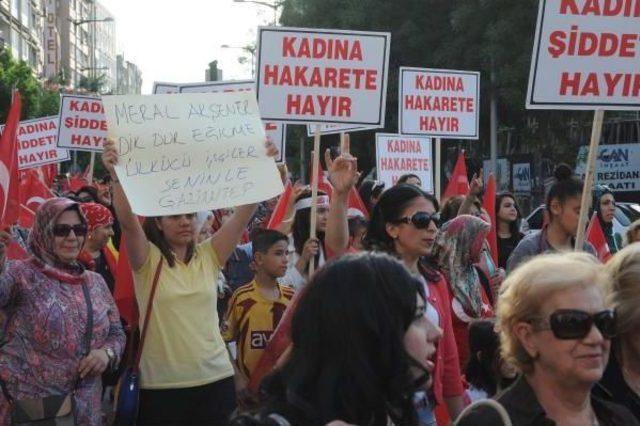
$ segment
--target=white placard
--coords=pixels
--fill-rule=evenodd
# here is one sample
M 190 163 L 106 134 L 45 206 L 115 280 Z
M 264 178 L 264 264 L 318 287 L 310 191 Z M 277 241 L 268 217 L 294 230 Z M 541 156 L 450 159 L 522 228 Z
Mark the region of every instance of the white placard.
M 255 88 L 255 80 L 238 80 L 236 81 L 222 81 L 184 84 L 179 86 L 179 93 L 215 93 L 241 91 L 253 91 Z M 278 163 L 284 163 L 286 156 L 286 129 L 285 124 L 273 122 L 264 122 L 265 134 L 275 143 L 279 150 L 279 154 L 275 161 Z
M 432 146 L 430 138 L 391 134 L 376 133 L 376 150 L 377 172 L 378 180 L 384 182 L 387 189 L 395 185 L 400 177 L 405 174 L 415 174 L 420 178 L 422 185 L 421 187 L 424 191 L 433 193 L 433 179 Z
M 101 152 L 107 136 L 107 124 L 101 99 L 89 96 L 69 95 L 62 95 L 60 105 L 57 146 L 61 148 L 71 149 L 79 151 L 88 151 Z
M 512 175 L 513 179 L 513 191 L 516 193 L 531 193 L 532 187 L 531 172 L 530 163 L 514 163 Z
M 279 121 L 297 124 L 306 123 L 329 123 L 384 127 L 390 40 L 390 33 L 273 27 L 260 27 L 258 33 L 257 80 L 257 95 L 263 119 L 267 121 Z
M 359 126 L 344 124 L 321 124 L 320 135 L 326 135 L 344 133 L 350 133 L 354 132 L 372 130 L 379 129 L 379 126 Z M 315 134 L 315 129 L 316 125 L 309 124 L 307 127 L 307 136 L 312 138 Z
M 564 109 L 573 110 L 582 109 L 635 110 L 640 109 L 640 7 L 637 1 L 551 0 L 540 0 L 526 105 L 530 109 Z
M 479 139 L 480 81 L 480 72 L 401 67 L 399 79 L 399 132 L 408 135 L 423 135 L 443 138 L 466 139 Z
M 633 144 L 600 145 L 596 162 L 595 183 L 608 186 L 611 190 L 616 192 L 635 191 L 640 191 L 640 144 L 637 143 Z M 579 151 L 576 163 L 576 174 L 582 178 L 584 178 L 588 150 L 588 146 L 582 146 Z
M 57 148 L 56 143 L 58 120 L 58 116 L 50 116 L 50 117 L 21 121 L 17 130 L 18 150 L 18 165 L 20 170 L 51 164 L 64 162 L 70 158 L 68 150 Z M 3 133 L 5 125 L 0 125 L 0 135 Z
M 116 171 L 134 212 L 143 216 L 155 216 L 181 214 L 229 207 L 262 201 L 278 195 L 284 188 L 274 160 L 266 156 L 264 145 L 265 136 L 254 93 L 250 92 L 223 93 L 105 96 L 103 100 L 111 137 L 116 141 L 120 155 Z

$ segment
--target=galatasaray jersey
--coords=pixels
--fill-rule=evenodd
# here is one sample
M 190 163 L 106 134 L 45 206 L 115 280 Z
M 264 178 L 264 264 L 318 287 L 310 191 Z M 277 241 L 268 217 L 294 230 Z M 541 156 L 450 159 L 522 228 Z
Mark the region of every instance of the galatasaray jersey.
M 289 302 L 294 294 L 294 290 L 288 287 L 279 285 L 279 298 L 274 301 L 266 299 L 261 293 L 255 281 L 240 287 L 234 292 L 229 304 L 222 332 L 226 342 L 235 341 L 237 346 L 237 364 L 241 371 L 249 378 L 258 362 L 273 332 L 280 321 Z

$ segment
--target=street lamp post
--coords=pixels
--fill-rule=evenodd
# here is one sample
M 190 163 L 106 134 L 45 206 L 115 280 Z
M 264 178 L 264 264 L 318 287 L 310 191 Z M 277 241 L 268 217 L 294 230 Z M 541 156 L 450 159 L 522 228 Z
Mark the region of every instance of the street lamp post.
M 252 79 L 255 75 L 255 59 L 256 47 L 254 46 L 232 46 L 225 44 L 224 44 L 219 47 L 226 49 L 239 49 L 244 51 L 250 53 L 251 57 L 251 71 Z
M 251 3 L 262 6 L 270 8 L 273 10 L 273 25 L 276 26 L 277 24 L 277 17 L 278 9 L 283 6 L 285 2 L 282 0 L 278 0 L 271 3 L 263 1 L 255 0 L 233 0 L 234 2 L 239 3 Z

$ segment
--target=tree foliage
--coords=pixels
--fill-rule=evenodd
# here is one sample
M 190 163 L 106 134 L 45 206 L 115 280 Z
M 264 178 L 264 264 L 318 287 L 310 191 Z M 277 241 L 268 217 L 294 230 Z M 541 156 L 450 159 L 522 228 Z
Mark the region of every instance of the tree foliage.
M 37 79 L 29 65 L 23 61 L 16 61 L 13 57 L 10 50 L 6 48 L 0 48 L 0 122 L 5 122 L 11 101 L 12 89 L 19 89 L 22 99 L 22 108 L 21 119 L 24 120 L 57 114 L 59 109 L 59 92 L 45 89 L 42 83 Z

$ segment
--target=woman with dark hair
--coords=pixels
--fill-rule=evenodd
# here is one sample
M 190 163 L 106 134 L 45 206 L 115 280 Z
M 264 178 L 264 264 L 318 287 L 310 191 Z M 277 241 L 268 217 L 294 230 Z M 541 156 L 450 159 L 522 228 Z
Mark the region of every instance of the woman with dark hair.
M 508 192 L 504 192 L 497 195 L 496 200 L 496 223 L 498 250 L 498 266 L 502 268 L 506 268 L 508 258 L 519 242 L 524 236 L 519 229 L 522 216 L 514 195 Z
M 431 324 L 425 315 L 426 308 L 423 287 L 399 262 L 384 254 L 359 254 L 345 256 L 319 270 L 305 289 L 294 315 L 291 328 L 292 350 L 283 365 L 263 381 L 262 391 L 266 399 L 263 418 L 277 414 L 283 422 L 278 424 L 307 425 L 325 425 L 335 420 L 358 425 L 386 426 L 390 421 L 397 425 L 419 425 L 412 398 L 416 391 L 430 387 L 430 373 L 433 369 L 432 357 L 441 332 Z
M 413 185 L 419 188 L 421 187 L 422 183 L 420 177 L 415 174 L 409 173 L 401 176 L 400 177 L 396 183 L 397 185 L 404 184 L 408 184 Z
M 90 185 L 87 185 L 80 188 L 75 194 L 79 202 L 84 203 L 92 202 L 95 203 L 99 203 L 98 191 L 95 187 Z
M 472 401 L 485 398 L 490 398 L 510 385 L 518 372 L 500 357 L 500 347 L 498 334 L 495 330 L 495 320 L 475 320 L 469 326 L 469 341 L 470 357 L 465 368 L 465 378 L 469 384 L 469 395 Z
M 137 425 L 176 424 L 196 424 L 225 425 L 235 405 L 234 371 L 218 326 L 217 302 L 218 298 L 218 273 L 236 247 L 256 208 L 255 204 L 236 207 L 233 214 L 211 238 L 195 245 L 195 213 L 153 217 L 147 217 L 143 225 L 138 221 L 121 186 L 114 169 L 119 157 L 114 140 L 108 140 L 104 145 L 103 164 L 112 177 L 114 205 L 126 241 L 129 259 L 134 273 L 135 291 L 141 318 L 145 317 L 154 281 L 157 285 L 157 294 L 153 301 L 153 312 L 147 326 L 148 332 L 140 363 L 140 405 Z M 266 154 L 272 157 L 278 153 L 276 147 L 269 141 Z
M 448 305 L 449 300 L 447 284 L 442 275 L 425 262 L 425 256 L 429 255 L 435 241 L 439 220 L 437 212 L 438 202 L 433 196 L 412 185 L 402 184 L 393 187 L 384 192 L 374 210 L 364 240 L 364 247 L 370 250 L 381 251 L 398 257 L 422 282 L 427 299 L 426 315 L 432 323 L 439 326 L 443 331 L 443 339 L 436 352 L 433 394 L 436 404 L 442 405 L 446 403 L 450 417 L 455 418 L 463 408 L 463 388 L 460 374 L 458 354 L 453 332 L 451 314 Z
M 613 254 L 617 253 L 623 247 L 623 240 L 621 235 L 613 231 L 613 221 L 616 209 L 616 204 L 614 196 L 612 192 L 607 186 L 601 185 L 596 185 L 593 190 L 592 214 L 595 211 L 606 239 L 610 253 Z
M 581 196 L 583 189 L 583 182 L 575 177 L 567 164 L 559 164 L 554 171 L 556 181 L 549 190 L 546 199 L 546 207 L 549 217 L 549 224 L 539 231 L 535 231 L 523 238 L 513 251 L 507 262 L 507 271 L 512 271 L 520 264 L 529 258 L 542 253 L 573 250 L 575 245 L 575 237 L 577 233 L 580 213 Z M 595 255 L 596 253 L 592 245 L 585 241 L 583 250 Z

